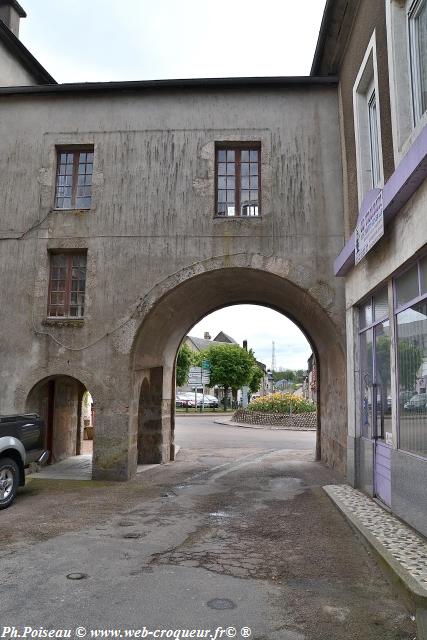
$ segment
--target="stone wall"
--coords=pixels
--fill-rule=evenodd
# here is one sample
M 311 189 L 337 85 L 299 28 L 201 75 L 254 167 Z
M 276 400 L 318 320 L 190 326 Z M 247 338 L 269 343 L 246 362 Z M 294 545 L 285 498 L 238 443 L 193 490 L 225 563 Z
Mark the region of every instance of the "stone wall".
M 238 409 L 233 416 L 233 421 L 240 423 L 268 426 L 277 428 L 293 430 L 317 430 L 317 412 L 311 412 L 299 414 L 292 414 L 266 413 L 249 411 L 242 409 Z

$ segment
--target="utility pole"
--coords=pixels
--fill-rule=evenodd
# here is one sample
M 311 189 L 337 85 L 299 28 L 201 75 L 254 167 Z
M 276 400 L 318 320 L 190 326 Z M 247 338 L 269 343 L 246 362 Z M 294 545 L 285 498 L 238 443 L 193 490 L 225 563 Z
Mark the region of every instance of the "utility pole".
M 273 374 L 276 370 L 276 362 L 275 345 L 275 341 L 272 341 L 272 353 L 271 370 Z
M 274 373 L 276 369 L 276 362 L 275 345 L 275 341 L 272 341 L 272 358 L 271 365 L 272 385 L 272 391 L 274 391 Z

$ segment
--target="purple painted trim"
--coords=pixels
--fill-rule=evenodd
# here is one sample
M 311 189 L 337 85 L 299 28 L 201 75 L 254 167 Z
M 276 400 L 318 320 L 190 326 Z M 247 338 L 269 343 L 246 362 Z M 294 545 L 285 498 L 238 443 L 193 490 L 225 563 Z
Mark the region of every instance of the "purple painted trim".
M 384 222 L 386 226 L 390 223 L 427 177 L 427 124 L 416 139 L 409 150 L 383 188 Z M 353 233 L 334 263 L 334 274 L 340 277 L 345 276 L 354 265 L 355 234 Z M 358 220 L 362 217 L 378 194 L 378 190 L 374 189 L 366 195 L 359 213 Z

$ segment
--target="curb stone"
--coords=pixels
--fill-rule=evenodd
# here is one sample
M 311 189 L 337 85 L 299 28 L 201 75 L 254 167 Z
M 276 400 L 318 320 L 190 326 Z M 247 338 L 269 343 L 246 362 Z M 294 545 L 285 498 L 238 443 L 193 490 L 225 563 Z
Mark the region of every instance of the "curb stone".
M 415 610 L 415 616 L 418 634 L 416 640 L 427 640 L 427 542 L 409 527 L 394 516 L 390 514 L 372 499 L 348 485 L 327 485 L 322 488 L 337 508 L 346 517 L 349 522 L 364 538 L 374 551 L 382 566 L 390 575 L 394 584 L 399 590 L 410 609 Z

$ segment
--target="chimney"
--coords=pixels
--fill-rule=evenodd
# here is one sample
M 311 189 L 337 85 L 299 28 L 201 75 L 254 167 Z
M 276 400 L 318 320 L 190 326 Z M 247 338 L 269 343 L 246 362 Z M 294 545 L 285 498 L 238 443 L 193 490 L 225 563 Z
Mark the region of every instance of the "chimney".
M 204 339 L 206 340 L 210 340 L 211 338 L 211 334 L 210 336 L 209 332 L 205 332 L 204 335 Z
M 243 350 L 244 348 L 247 352 L 247 347 L 248 345 L 247 340 L 243 340 Z
M 12 32 L 16 37 L 19 37 L 19 33 L 20 19 L 28 16 L 24 10 L 16 0 L 0 0 L 0 18 Z

